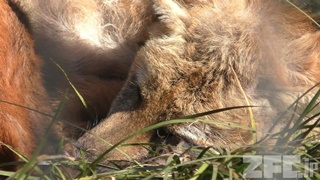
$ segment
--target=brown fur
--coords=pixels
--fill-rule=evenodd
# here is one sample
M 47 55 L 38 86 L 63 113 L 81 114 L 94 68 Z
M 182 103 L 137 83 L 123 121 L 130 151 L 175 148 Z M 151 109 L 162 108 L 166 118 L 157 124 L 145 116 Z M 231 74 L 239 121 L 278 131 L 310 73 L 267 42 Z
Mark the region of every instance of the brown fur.
M 24 25 L 19 21 L 18 17 L 19 13 L 17 7 L 10 1 L 0 0 L 0 49 L 0 101 L 0 142 L 10 146 L 15 150 L 24 155 L 30 157 L 43 134 L 51 119 L 40 113 L 50 114 L 50 110 L 46 95 L 45 89 L 43 88 L 40 70 L 42 62 L 35 54 L 33 47 L 33 42 Z M 18 156 L 1 143 L 0 145 L 0 163 L 10 162 L 19 160 Z M 13 170 L 17 167 L 3 167 L 3 169 Z
M 132 1 L 124 0 L 111 1 L 95 0 L 82 0 L 78 1 L 62 0 L 34 0 L 33 10 L 29 13 L 31 17 L 32 27 L 36 42 L 36 50 L 42 56 L 45 61 L 44 71 L 46 86 L 48 89 L 53 103 L 59 106 L 61 101 L 66 98 L 62 108 L 60 118 L 85 129 L 93 126 L 100 120 L 106 117 L 112 101 L 119 91 L 123 84 L 135 55 L 137 51 L 147 38 L 146 28 L 151 19 L 151 15 L 150 1 L 144 1 L 136 0 Z M 52 62 L 52 60 L 59 64 L 68 75 L 71 82 L 79 92 L 88 106 L 87 110 L 78 97 L 78 96 L 70 86 L 60 69 Z M 73 128 L 70 126 L 64 126 L 63 129 L 67 136 L 75 138 L 79 137 L 82 131 L 77 128 Z M 69 89 L 66 95 L 66 89 Z
M 152 0 L 154 12 L 158 17 L 158 21 L 151 26 L 150 31 L 151 37 L 137 54 L 125 84 L 112 106 L 109 117 L 79 139 L 76 144 L 84 149 L 88 149 L 94 155 L 98 155 L 108 148 L 108 144 L 95 137 L 97 136 L 113 144 L 137 131 L 159 122 L 220 108 L 247 105 L 240 87 L 242 87 L 251 104 L 261 108 L 253 108 L 254 117 L 256 121 L 259 137 L 263 137 L 272 125 L 276 115 L 284 110 L 300 95 L 320 81 L 320 40 L 320 32 L 308 18 L 300 12 L 283 1 L 241 0 L 204 0 L 190 1 Z M 207 124 L 195 121 L 194 123 L 183 123 L 170 125 L 165 128 L 167 132 L 181 137 L 191 144 L 206 146 L 226 147 L 232 149 L 252 142 L 252 132 L 241 128 L 236 128 L 219 124 Z M 208 119 L 214 122 L 237 124 L 246 127 L 251 127 L 248 109 L 237 109 L 204 117 L 199 119 Z M 119 148 L 131 157 L 138 159 L 147 156 L 147 151 L 141 147 L 133 146 Z M 154 131 L 130 138 L 126 143 L 143 143 L 150 142 Z M 126 159 L 122 154 L 115 150 L 107 155 L 106 159 Z M 303 98 L 299 105 L 303 107 L 313 94 Z M 88 155 L 89 159 L 94 157 Z
M 247 105 L 241 87 L 252 104 L 263 108 L 252 108 L 261 138 L 273 124 L 274 119 L 300 95 L 320 80 L 319 63 L 320 33 L 308 18 L 292 7 L 281 1 L 243 0 L 212 0 L 178 1 L 168 0 L 138 1 L 120 0 L 116 1 L 84 0 L 77 1 L 59 0 L 34 0 L 22 1 L 16 0 L 29 14 L 32 31 L 36 41 L 36 50 L 45 60 L 44 72 L 51 99 L 56 105 L 63 99 L 66 87 L 69 86 L 63 74 L 51 61 L 52 59 L 61 65 L 90 108 L 86 110 L 70 86 L 60 118 L 86 129 L 89 118 L 100 119 L 105 117 L 109 110 L 111 102 L 124 83 L 122 90 L 113 103 L 108 117 L 78 140 L 75 144 L 86 150 L 91 150 L 87 158 L 92 159 L 111 146 L 91 135 L 96 135 L 113 144 L 139 130 L 159 122 L 220 108 Z M 1 99 L 45 112 L 50 112 L 46 100 L 45 93 L 41 85 L 40 67 L 41 62 L 33 52 L 33 43 L 25 29 L 7 5 L 6 1 L 1 1 L 0 41 L 4 48 L 0 52 L 2 64 L 1 74 Z M 46 124 L 43 117 L 32 111 L 1 103 L 1 129 L 9 129 L 1 134 L 0 140 L 14 147 L 20 152 L 30 156 Z M 250 143 L 252 139 L 252 131 L 219 124 L 207 124 L 196 121 L 192 123 L 176 124 L 164 127 L 165 131 L 182 138 L 187 142 L 195 145 L 234 148 Z M 250 120 L 248 109 L 238 109 L 204 117 L 204 119 L 250 127 Z M 131 157 L 138 159 L 145 157 L 148 152 L 139 146 L 119 148 Z M 127 143 L 151 142 L 156 131 L 151 131 L 130 139 Z M 3 163 L 18 159 L 2 145 L 0 151 L 6 158 Z M 66 136 L 75 138 L 79 136 L 79 130 L 63 126 Z M 150 38 L 145 31 L 152 17 L 149 11 L 151 6 L 157 18 L 149 28 Z M 106 159 L 126 159 L 121 153 L 114 151 L 107 155 Z M 301 108 L 311 98 L 312 94 L 302 98 Z M 129 70 L 133 57 L 135 61 Z
M 49 113 L 50 108 L 49 102 L 41 83 L 40 69 L 42 62 L 34 53 L 33 42 L 25 28 L 31 31 L 34 38 L 36 51 L 44 60 L 44 79 L 51 103 L 56 108 L 60 105 L 60 101 L 64 101 L 59 118 L 85 129 L 96 124 L 101 119 L 105 118 L 109 110 L 111 102 L 122 86 L 127 75 L 130 66 L 137 51 L 148 37 L 147 31 L 147 25 L 151 20 L 151 14 L 150 1 L 135 1 L 121 0 L 113 1 L 91 0 L 76 1 L 62 0 L 13 0 L 9 2 L 16 8 L 26 13 L 17 14 L 24 25 L 16 19 L 4 19 L 2 25 L 9 25 L 18 29 L 8 36 L 9 30 L 2 31 L 5 42 L 9 43 L 8 48 L 3 48 L 3 53 L 17 56 L 10 59 L 21 58 L 17 63 L 3 68 L 11 68 L 15 74 L 0 77 L 6 82 L 15 77 L 17 90 L 13 91 L 11 85 L 3 83 L 2 87 L 4 100 L 44 112 Z M 3 116 L 12 116 L 16 122 L 12 121 L 3 121 L 1 127 L 9 128 L 8 132 L 1 133 L 0 140 L 14 147 L 18 151 L 29 157 L 38 143 L 38 137 L 43 137 L 43 131 L 46 127 L 48 121 L 38 121 L 38 115 L 25 109 L 2 104 Z M 82 130 L 62 124 L 60 131 L 62 136 L 75 139 L 80 135 Z M 86 109 L 60 70 L 51 60 L 60 65 L 67 74 L 71 82 L 80 93 L 89 107 Z M 3 146 L 0 147 L 1 157 L 0 163 L 18 160 L 16 156 Z M 12 47 L 9 40 L 18 41 L 25 50 L 18 53 L 19 47 Z M 28 68 L 24 71 L 20 70 L 23 62 Z M 12 14 L 12 10 L 6 10 L 1 13 Z M 10 61 L 4 54 L 3 61 Z M 8 95 L 12 92 L 12 98 Z M 18 98 L 19 94 L 24 95 Z M 53 138 L 58 137 L 53 134 Z M 3 1 L 3 5 L 7 4 Z

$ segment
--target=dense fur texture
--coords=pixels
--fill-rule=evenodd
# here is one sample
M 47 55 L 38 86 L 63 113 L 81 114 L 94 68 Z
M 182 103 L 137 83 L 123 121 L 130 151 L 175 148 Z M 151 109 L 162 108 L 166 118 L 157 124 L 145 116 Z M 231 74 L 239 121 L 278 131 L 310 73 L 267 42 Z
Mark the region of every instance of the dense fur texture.
M 7 2 L 1 1 L 4 10 L 0 12 L 4 14 L 1 23 L 3 31 L 1 37 L 3 41 L 2 56 L 3 63 L 8 62 L 13 63 L 3 67 L 2 73 L 12 70 L 11 74 L 1 76 L 2 84 L 2 100 L 40 111 L 44 113 L 49 113 L 51 104 L 56 110 L 63 101 L 61 112 L 55 112 L 60 114 L 59 119 L 75 125 L 85 129 L 92 127 L 101 119 L 105 118 L 109 110 L 111 102 L 120 90 L 126 78 L 131 64 L 137 51 L 148 37 L 147 28 L 151 20 L 151 2 L 136 0 L 132 1 L 124 0 L 111 1 L 95 0 L 11 0 L 10 3 L 19 13 L 14 14 L 12 9 L 6 8 Z M 43 137 L 43 130 L 45 130 L 47 121 L 42 122 L 36 113 L 23 108 L 1 103 L 2 118 L 1 129 L 9 129 L 0 134 L 0 141 L 12 146 L 19 152 L 29 157 L 38 143 L 38 137 Z M 76 139 L 81 135 L 82 129 L 60 123 L 58 137 L 64 137 Z M 0 151 L 1 155 L 0 163 L 13 161 L 18 159 L 14 154 L 2 145 Z M 34 53 L 34 44 L 25 28 L 31 31 L 35 42 L 35 49 L 45 62 L 42 71 L 45 77 L 40 77 L 40 67 L 42 63 Z M 87 107 L 81 102 L 79 97 L 71 87 L 71 82 L 84 99 Z M 49 101 L 41 83 L 44 78 L 45 86 L 49 92 Z M 55 63 L 61 66 L 64 72 L 68 75 L 69 81 Z M 17 20 L 16 14 L 23 21 L 23 25 Z M 10 82 L 13 77 L 17 84 Z M 8 115 L 13 120 L 5 120 Z M 24 65 L 28 68 L 21 69 Z M 53 140 L 58 135 L 53 135 Z
M 119 0 L 115 1 L 93 0 L 33 0 L 28 11 L 31 19 L 32 29 L 35 39 L 37 52 L 42 56 L 45 62 L 44 72 L 46 85 L 52 100 L 56 107 L 60 106 L 60 101 L 64 102 L 62 107 L 60 119 L 76 125 L 86 129 L 91 127 L 107 116 L 112 101 L 119 91 L 123 84 L 135 55 L 137 51 L 147 38 L 147 27 L 151 19 L 151 12 L 150 1 L 133 0 Z M 80 93 L 88 107 L 83 104 L 78 96 L 71 87 L 60 69 L 51 61 L 54 61 L 59 64 L 68 76 L 71 82 Z M 68 126 L 64 126 L 63 131 L 69 137 L 78 138 L 81 134 L 81 130 Z
M 43 135 L 51 119 L 49 116 L 51 112 L 46 93 L 42 83 L 41 68 L 42 61 L 35 54 L 32 40 L 24 25 L 18 18 L 23 17 L 17 5 L 10 1 L 0 0 L 0 7 L 0 78 L 0 143 L 0 163 L 10 162 L 19 160 L 18 156 L 1 143 L 3 143 L 11 147 L 18 152 L 28 157 L 30 157 L 39 141 Z M 5 167 L 0 167 L 0 169 L 14 170 L 16 167 L 10 166 Z
M 254 0 L 201 0 L 189 1 L 153 0 L 153 9 L 158 21 L 150 27 L 150 38 L 137 54 L 125 84 L 120 93 L 114 101 L 108 118 L 78 140 L 77 145 L 84 149 L 90 150 L 89 159 L 101 153 L 108 148 L 108 144 L 95 137 L 95 135 L 113 144 L 137 131 L 159 122 L 220 108 L 247 105 L 245 95 L 251 104 L 260 107 L 252 108 L 258 131 L 259 138 L 263 136 L 274 123 L 275 117 L 289 106 L 299 95 L 320 81 L 320 33 L 311 20 L 296 9 L 283 1 L 274 0 L 270 1 Z M 250 143 L 252 139 L 252 131 L 241 128 L 229 127 L 228 123 L 236 124 L 245 127 L 251 127 L 248 107 L 207 116 L 202 118 L 220 122 L 211 124 L 198 122 L 174 124 L 164 128 L 167 132 L 180 137 L 191 144 L 195 145 L 234 148 Z M 131 157 L 138 159 L 147 156 L 147 151 L 139 146 L 125 146 L 119 148 Z M 145 143 L 150 142 L 155 132 L 152 131 L 129 139 L 126 143 Z M 106 159 L 127 159 L 124 155 L 115 150 L 107 155 Z M 301 108 L 312 97 L 312 93 L 303 98 L 299 104 Z
M 50 99 L 56 108 L 60 101 L 64 101 L 60 115 L 60 119 L 84 128 L 90 128 L 101 119 L 105 120 L 77 140 L 73 149 L 66 149 L 69 153 L 80 148 L 87 150 L 87 159 L 93 159 L 111 146 L 95 137 L 97 136 L 113 144 L 137 131 L 159 122 L 225 107 L 248 105 L 245 99 L 247 97 L 251 105 L 259 106 L 252 109 L 257 125 L 259 137 L 263 137 L 274 123 L 277 115 L 283 111 L 300 95 L 320 80 L 319 62 L 320 32 L 307 17 L 283 1 L 277 0 L 151 0 L 12 0 L 28 14 L 30 25 L 24 24 L 31 30 L 35 40 L 35 49 L 45 61 L 44 73 Z M 50 113 L 50 107 L 47 103 L 46 94 L 41 84 L 40 59 L 34 54 L 33 43 L 24 27 L 6 1 L 2 0 L 0 4 L 0 40 L 1 44 L 0 57 L 3 65 L 1 69 L 1 100 Z M 228 126 L 229 122 L 245 127 L 251 127 L 248 107 L 207 116 L 202 118 L 218 122 L 210 124 L 199 122 L 174 124 L 164 128 L 164 131 L 192 145 L 234 148 L 248 144 L 252 141 L 252 132 L 244 128 L 236 128 Z M 0 103 L 0 127 L 9 130 L 0 132 L 0 141 L 10 145 L 27 156 L 31 154 L 46 126 L 47 118 L 27 109 L 5 103 Z M 148 152 L 140 146 L 125 146 L 119 148 L 133 159 L 140 159 L 147 156 Z M 150 143 L 157 138 L 155 130 L 130 138 L 126 143 Z M 51 60 L 58 63 L 68 75 L 70 81 L 84 98 L 88 108 L 83 105 L 62 72 Z M 62 126 L 63 135 L 77 139 L 82 132 L 68 126 Z M 0 158 L 0 163 L 18 159 L 4 147 L 0 145 L 0 155 L 8 158 Z M 109 160 L 123 160 L 127 158 L 115 150 L 105 156 Z M 298 107 L 303 107 L 312 96 L 312 93 L 302 98 Z M 111 102 L 116 97 L 109 112 Z

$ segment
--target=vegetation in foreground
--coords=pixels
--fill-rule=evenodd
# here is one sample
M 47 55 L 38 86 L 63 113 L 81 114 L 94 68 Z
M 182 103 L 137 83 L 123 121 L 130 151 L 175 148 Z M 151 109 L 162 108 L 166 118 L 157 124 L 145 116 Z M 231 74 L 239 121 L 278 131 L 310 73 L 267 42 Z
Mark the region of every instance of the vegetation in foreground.
M 163 122 L 142 130 L 124 139 L 105 152 L 93 162 L 87 162 L 83 159 L 77 160 L 62 155 L 54 156 L 37 156 L 41 150 L 42 144 L 29 160 L 20 155 L 24 162 L 16 162 L 12 164 L 20 164 L 22 168 L 16 172 L 10 172 L 0 171 L 0 175 L 8 176 L 13 179 L 69 179 L 73 178 L 86 179 L 190 179 L 194 180 L 199 179 L 249 179 L 254 176 L 272 179 L 282 179 L 290 176 L 294 179 L 302 178 L 305 179 L 320 179 L 319 167 L 320 163 L 320 118 L 319 103 L 320 89 L 301 114 L 296 114 L 296 109 L 299 103 L 299 99 L 280 116 L 277 122 L 281 122 L 285 118 L 290 117 L 289 122 L 295 122 L 284 127 L 281 131 L 269 135 L 260 141 L 248 146 L 231 151 L 224 149 L 213 147 L 190 147 L 185 149 L 183 153 L 169 153 L 163 154 L 159 153 L 148 147 L 163 146 L 170 146 L 161 144 L 134 144 L 148 148 L 153 157 L 142 162 L 131 161 L 132 166 L 125 168 L 116 162 L 112 162 L 108 165 L 100 164 L 101 157 L 118 146 L 127 139 L 132 137 L 138 134 L 170 124 L 183 122 L 188 123 L 193 122 L 196 117 L 198 121 L 210 123 L 218 123 L 213 120 L 199 120 L 198 119 L 205 115 L 234 109 L 235 108 L 255 108 L 253 107 L 237 107 L 215 110 L 181 119 L 174 120 Z M 163 163 L 160 164 L 151 162 L 159 162 L 160 159 Z M 272 145 L 266 143 L 272 141 Z M 251 132 L 255 133 L 254 128 Z
M 320 179 L 320 119 L 319 100 L 320 90 L 318 92 L 301 114 L 297 114 L 296 109 L 299 103 L 299 99 L 285 112 L 279 116 L 278 122 L 284 121 L 293 122 L 280 131 L 269 135 L 260 141 L 248 146 L 239 148 L 231 151 L 230 150 L 213 147 L 190 147 L 185 149 L 184 153 L 177 154 L 171 153 L 161 154 L 148 147 L 165 146 L 170 146 L 161 144 L 139 144 L 149 149 L 153 157 L 142 162 L 132 161 L 132 166 L 124 168 L 116 162 L 112 162 L 108 165 L 100 164 L 99 162 L 103 155 L 114 149 L 127 139 L 143 132 L 161 127 L 169 124 L 185 122 L 193 122 L 195 118 L 200 118 L 204 115 L 234 109 L 230 108 L 216 110 L 201 114 L 191 116 L 187 118 L 168 121 L 160 123 L 140 131 L 118 143 L 104 153 L 93 162 L 86 162 L 84 158 L 79 160 L 61 155 L 55 156 L 38 156 L 47 138 L 43 138 L 43 143 L 39 146 L 33 157 L 27 159 L 17 152 L 23 161 L 10 163 L 21 166 L 20 170 L 16 172 L 12 172 L 0 171 L 0 175 L 7 176 L 11 179 L 72 179 L 70 178 L 87 179 L 190 179 L 194 180 L 199 179 L 249 179 L 253 176 L 252 171 L 258 177 L 263 177 L 267 179 L 283 179 L 292 175 L 291 179 Z M 309 0 L 304 2 L 306 7 L 310 6 L 316 15 L 320 13 L 319 2 L 315 0 Z M 213 120 L 203 120 L 203 122 L 212 123 L 218 123 Z M 160 165 L 152 162 L 158 162 L 159 158 L 164 163 Z M 61 152 L 63 141 L 60 146 L 57 152 Z M 233 107 L 236 108 L 255 108 L 253 107 Z M 273 145 L 267 144 L 267 142 L 273 141 Z M 57 120 L 53 117 L 53 124 Z M 253 135 L 256 131 L 252 128 Z M 291 170 L 290 174 L 284 173 Z M 0 164 L 0 167 L 8 164 Z M 251 166 L 256 164 L 256 168 Z M 169 149 L 171 147 L 163 147 Z M 105 172 L 97 171 L 101 170 Z

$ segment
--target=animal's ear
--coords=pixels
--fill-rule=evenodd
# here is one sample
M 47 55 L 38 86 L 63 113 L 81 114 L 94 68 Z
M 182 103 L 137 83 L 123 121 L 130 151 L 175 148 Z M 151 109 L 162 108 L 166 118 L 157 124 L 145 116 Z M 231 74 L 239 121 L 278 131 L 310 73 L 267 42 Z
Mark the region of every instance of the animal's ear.
M 175 35 L 181 35 L 185 33 L 187 27 L 190 23 L 191 20 L 190 15 L 185 7 L 184 7 L 176 1 L 174 0 L 153 0 L 153 7 L 154 13 L 157 17 L 157 18 L 161 25 L 170 35 L 174 34 Z

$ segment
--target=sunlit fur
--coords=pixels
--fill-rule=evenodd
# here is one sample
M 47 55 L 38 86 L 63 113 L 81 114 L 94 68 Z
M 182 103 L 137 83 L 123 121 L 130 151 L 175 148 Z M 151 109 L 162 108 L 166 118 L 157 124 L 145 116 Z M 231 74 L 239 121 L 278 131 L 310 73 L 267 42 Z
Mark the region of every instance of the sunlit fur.
M 43 71 L 51 102 L 57 110 L 63 101 L 59 118 L 85 128 L 89 125 L 94 125 L 101 119 L 105 119 L 74 143 L 74 148 L 64 150 L 73 155 L 77 155 L 77 148 L 84 149 L 89 160 L 105 151 L 110 145 L 91 135 L 91 133 L 113 144 L 137 131 L 159 122 L 225 107 L 252 105 L 253 116 L 256 122 L 259 138 L 263 137 L 269 130 L 277 116 L 281 113 L 296 99 L 320 80 L 319 68 L 320 32 L 310 19 L 284 1 L 276 0 L 147 0 L 13 0 L 27 13 L 30 23 L 29 27 L 35 40 L 35 50 L 45 60 Z M 34 55 L 32 42 L 24 28 L 12 14 L 5 1 L 1 1 L 2 14 L 0 24 L 4 47 L 10 47 L 2 50 L 1 60 L 6 64 L 1 71 L 15 73 L 1 76 L 3 93 L 6 101 L 15 102 L 45 112 L 49 109 L 46 100 L 44 91 L 40 83 L 40 60 Z M 163 128 L 166 133 L 180 138 L 191 145 L 222 147 L 232 149 L 252 143 L 252 131 L 227 125 L 233 124 L 251 128 L 249 109 L 243 108 L 206 116 L 200 119 L 212 120 L 212 124 L 199 122 L 174 124 Z M 2 103 L 0 112 L 4 112 L 0 126 L 13 129 L 1 134 L 1 140 L 29 155 L 37 142 L 38 132 L 32 129 L 46 126 L 38 121 L 33 127 L 30 120 L 38 114 L 11 106 L 15 110 L 2 111 L 10 106 Z M 125 146 L 119 148 L 131 158 L 140 159 L 148 155 L 148 151 L 140 146 Z M 154 130 L 129 139 L 126 143 L 149 143 L 158 137 Z M 69 126 L 62 126 L 62 134 L 77 139 L 82 133 Z M 126 156 L 116 151 L 107 154 L 105 159 L 124 160 Z M 298 111 L 310 100 L 314 91 L 302 98 L 297 106 Z M 73 83 L 88 105 L 87 110 L 69 84 Z M 10 157 L 5 161 L 18 159 L 2 147 L 1 151 Z M 26 152 L 24 143 L 14 144 L 20 140 L 31 143 Z M 54 62 L 60 65 L 69 78 L 69 82 Z M 17 65 L 9 63 L 12 58 L 21 60 Z M 15 132 L 25 133 L 25 136 L 16 138 Z M 11 42 L 19 42 L 20 50 Z M 3 121 L 9 117 L 13 121 Z M 8 83 L 12 76 L 16 78 Z M 281 122 L 279 128 L 287 122 Z
M 320 81 L 320 32 L 310 19 L 284 1 L 274 0 L 201 0 L 189 1 L 153 0 L 153 10 L 158 19 L 150 28 L 150 38 L 138 53 L 130 70 L 129 76 L 123 88 L 113 104 L 108 117 L 90 132 L 114 144 L 132 133 L 154 124 L 167 120 L 186 116 L 221 108 L 248 105 L 245 99 L 246 95 L 250 105 L 259 106 L 252 108 L 258 131 L 258 137 L 262 138 L 274 122 L 276 116 L 287 108 L 296 98 Z M 252 142 L 252 131 L 227 125 L 231 123 L 249 128 L 251 127 L 248 107 L 224 112 L 200 118 L 212 120 L 212 124 L 199 122 L 175 124 L 165 127 L 165 131 L 181 138 L 193 145 L 224 147 L 232 149 Z M 78 145 L 96 155 L 103 152 L 109 147 L 105 143 L 87 133 L 78 140 Z M 119 148 L 131 157 L 138 159 L 147 156 L 147 151 L 141 146 L 125 146 Z M 149 143 L 155 132 L 151 131 L 131 138 L 125 143 Z M 107 154 L 106 159 L 127 159 L 118 150 Z M 312 92 L 301 100 L 297 108 L 302 107 L 312 98 Z
M 0 141 L 12 147 L 29 158 L 43 135 L 51 118 L 45 117 L 59 113 L 58 119 L 74 124 L 83 128 L 89 128 L 97 123 L 101 119 L 105 118 L 109 110 L 111 102 L 120 90 L 126 78 L 131 64 L 137 51 L 144 43 L 148 37 L 147 28 L 151 20 L 151 12 L 150 1 L 133 0 L 119 0 L 115 1 L 105 0 L 14 0 L 8 1 L 2 0 L 0 4 L 1 11 L 0 30 L 1 47 L 0 51 L 1 69 L 1 100 L 12 104 L 0 103 L 1 128 Z M 46 142 L 50 145 L 57 145 L 57 141 L 52 144 L 49 140 L 63 137 L 77 139 L 81 134 L 81 130 L 59 122 L 60 126 L 55 126 L 55 132 L 59 128 L 59 135 L 55 133 L 50 135 L 50 139 Z M 0 146 L 0 163 L 15 161 L 19 159 L 14 153 L 4 146 Z M 87 110 L 70 85 L 71 83 L 80 93 L 88 107 Z M 43 81 L 48 91 L 48 97 L 43 86 Z M 69 83 L 63 74 L 66 73 L 70 81 Z M 61 103 L 63 108 L 58 112 Z M 8 169 L 15 170 L 17 166 Z M 63 70 L 58 69 L 59 64 Z M 56 109 L 51 111 L 51 106 Z
M 36 146 L 40 141 L 40 137 L 44 137 L 45 132 L 51 119 L 48 115 L 50 116 L 51 112 L 47 97 L 42 82 L 41 67 L 42 63 L 40 58 L 34 54 L 33 42 L 27 30 L 18 17 L 21 18 L 23 15 L 15 4 L 10 1 L 2 0 L 0 2 L 0 78 L 0 149 L 0 164 L 15 161 L 22 160 L 13 151 L 9 150 L 8 146 L 27 157 L 31 156 Z M 0 169 L 15 170 L 17 166 L 7 166 Z
M 83 128 L 90 128 L 100 120 L 106 117 L 112 101 L 119 91 L 123 84 L 135 55 L 137 51 L 148 37 L 147 30 L 148 25 L 151 20 L 151 12 L 150 1 L 136 0 L 118 0 L 114 1 L 106 0 L 32 0 L 31 6 L 28 10 L 32 27 L 31 27 L 35 40 L 37 53 L 43 57 L 45 64 L 43 71 L 47 88 L 54 105 L 58 108 L 63 101 L 60 119 L 70 122 Z M 88 108 L 81 102 L 79 97 L 71 87 L 62 72 L 55 63 L 59 64 L 68 76 L 70 81 L 81 95 L 88 106 Z M 79 129 L 68 126 L 63 131 L 75 138 L 81 135 Z

